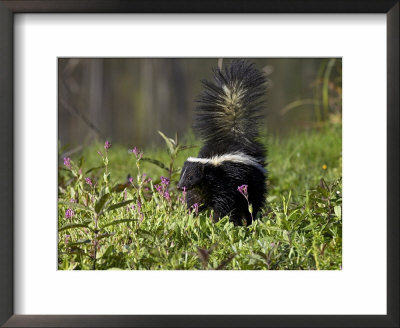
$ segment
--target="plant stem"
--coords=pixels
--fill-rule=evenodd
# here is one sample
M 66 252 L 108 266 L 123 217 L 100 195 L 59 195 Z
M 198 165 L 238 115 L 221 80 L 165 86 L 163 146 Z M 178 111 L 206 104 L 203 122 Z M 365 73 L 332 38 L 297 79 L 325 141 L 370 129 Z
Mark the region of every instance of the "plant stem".
M 93 270 L 96 270 L 97 251 L 97 242 L 98 224 L 98 217 L 96 213 L 94 218 L 95 220 L 94 241 L 93 239 L 94 245 L 94 251 L 93 255 L 94 257 L 93 266 Z

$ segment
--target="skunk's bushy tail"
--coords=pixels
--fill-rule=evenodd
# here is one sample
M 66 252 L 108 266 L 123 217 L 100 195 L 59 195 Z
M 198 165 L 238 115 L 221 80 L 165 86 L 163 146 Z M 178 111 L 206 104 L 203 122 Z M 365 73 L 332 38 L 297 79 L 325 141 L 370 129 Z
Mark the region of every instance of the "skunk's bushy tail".
M 194 127 L 206 144 L 222 143 L 227 144 L 231 142 L 250 145 L 254 143 L 258 137 L 258 127 L 262 113 L 264 103 L 263 100 L 266 93 L 266 77 L 261 71 L 255 68 L 254 64 L 244 60 L 233 60 L 231 64 L 221 69 L 214 69 L 214 79 L 211 81 L 202 81 L 203 85 L 205 89 L 198 99 L 198 105 L 196 109 L 196 115 Z

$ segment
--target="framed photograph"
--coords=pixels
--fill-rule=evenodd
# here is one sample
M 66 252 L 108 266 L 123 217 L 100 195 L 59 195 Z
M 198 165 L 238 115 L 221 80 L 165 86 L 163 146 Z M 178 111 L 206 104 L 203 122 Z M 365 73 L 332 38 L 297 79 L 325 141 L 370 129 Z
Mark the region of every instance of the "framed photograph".
M 0 159 L 1 202 L 0 239 L 0 322 L 4 327 L 28 326 L 233 326 L 300 327 L 356 326 L 399 327 L 398 251 L 399 191 L 399 114 L 398 87 L 399 1 L 301 2 L 289 1 L 281 2 L 186 3 L 182 2 L 93 1 L 84 3 L 65 1 L 0 1 L 1 135 L 4 147 Z

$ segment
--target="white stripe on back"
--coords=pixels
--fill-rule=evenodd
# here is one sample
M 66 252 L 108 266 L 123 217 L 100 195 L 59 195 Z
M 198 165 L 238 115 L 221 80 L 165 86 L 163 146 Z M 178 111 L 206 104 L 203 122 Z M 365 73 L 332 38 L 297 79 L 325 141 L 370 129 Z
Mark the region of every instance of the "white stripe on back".
M 237 163 L 254 166 L 264 173 L 266 173 L 266 169 L 253 157 L 245 154 L 241 152 L 237 152 L 233 153 L 229 153 L 221 155 L 214 156 L 210 158 L 200 158 L 190 157 L 186 160 L 189 162 L 195 162 L 205 164 L 210 164 L 216 166 L 220 165 L 225 162 L 230 162 Z

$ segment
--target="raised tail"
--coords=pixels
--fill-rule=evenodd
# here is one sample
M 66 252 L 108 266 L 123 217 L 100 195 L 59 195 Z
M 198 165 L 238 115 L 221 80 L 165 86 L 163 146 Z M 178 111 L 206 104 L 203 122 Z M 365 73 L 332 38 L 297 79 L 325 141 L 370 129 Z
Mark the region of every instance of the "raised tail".
M 214 77 L 212 81 L 202 81 L 203 85 L 205 89 L 198 99 L 198 105 L 196 109 L 196 117 L 194 127 L 206 144 L 212 145 L 217 143 L 229 144 L 230 142 L 250 145 L 256 142 L 258 135 L 258 127 L 263 110 L 264 102 L 264 97 L 266 93 L 266 76 L 251 63 L 245 60 L 233 60 L 230 65 L 224 67 L 224 69 L 214 69 Z

